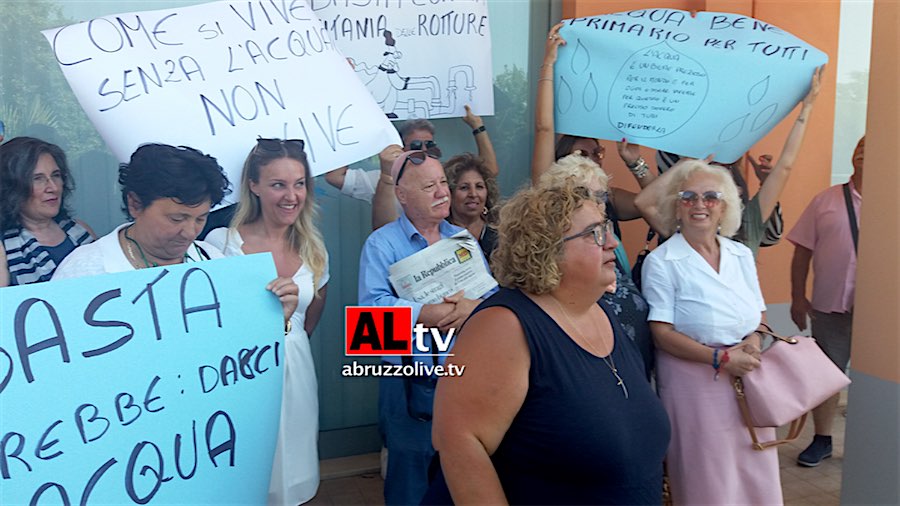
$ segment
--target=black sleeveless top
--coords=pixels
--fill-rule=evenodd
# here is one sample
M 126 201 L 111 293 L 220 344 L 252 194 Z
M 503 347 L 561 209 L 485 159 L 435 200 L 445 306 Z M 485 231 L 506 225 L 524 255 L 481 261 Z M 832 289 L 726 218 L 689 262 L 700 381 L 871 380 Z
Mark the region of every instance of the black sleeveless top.
M 604 361 L 581 348 L 538 306 L 519 290 L 502 289 L 474 311 L 497 306 L 508 308 L 515 313 L 523 328 L 530 354 L 529 388 L 522 406 L 491 459 L 510 504 L 661 504 L 663 462 L 670 436 L 669 419 L 644 375 L 644 365 L 634 343 L 625 336 L 615 316 L 602 300 L 598 303 L 610 319 L 614 332 L 615 345 L 611 356 L 628 390 L 628 400 Z M 445 487 L 442 476 L 438 476 L 423 504 L 442 502 L 434 489 Z

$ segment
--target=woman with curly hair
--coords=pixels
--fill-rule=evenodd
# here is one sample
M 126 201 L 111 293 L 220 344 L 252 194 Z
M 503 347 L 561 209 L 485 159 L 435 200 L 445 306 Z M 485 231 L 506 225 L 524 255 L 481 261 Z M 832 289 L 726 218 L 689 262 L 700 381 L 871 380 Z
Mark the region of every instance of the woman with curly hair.
M 0 286 L 17 285 L 48 281 L 64 258 L 80 245 L 92 242 L 95 237 L 90 228 L 80 221 L 71 218 L 66 207 L 66 200 L 72 192 L 72 180 L 64 152 L 56 145 L 32 137 L 17 137 L 0 146 L 0 229 L 3 233 L 0 248 Z
M 451 192 L 451 207 L 448 221 L 456 225 L 467 229 L 478 241 L 486 258 L 489 260 L 496 245 L 497 237 L 496 231 L 492 226 L 491 208 L 499 201 L 499 192 L 495 177 L 481 158 L 471 153 L 466 153 L 452 157 L 445 163 L 444 168 Z
M 493 272 L 503 288 L 477 308 L 461 331 L 449 363 L 465 364 L 465 375 L 442 378 L 438 383 L 434 409 L 433 442 L 440 455 L 441 471 L 424 503 L 448 501 L 440 492 L 448 490 L 455 504 L 660 504 L 662 489 L 662 464 L 670 429 L 665 413 L 644 375 L 640 355 L 631 340 L 625 337 L 614 315 L 597 303 L 606 287 L 613 282 L 616 242 L 596 190 L 571 181 L 559 187 L 524 189 L 500 209 L 499 243 L 493 255 Z
M 205 239 L 228 256 L 272 252 L 279 277 L 292 278 L 299 288 L 299 302 L 291 317 L 291 326 L 285 337 L 285 365 L 281 419 L 269 491 L 268 504 L 296 505 L 310 500 L 316 493 L 319 482 L 319 471 L 317 447 L 318 427 L 318 389 L 309 338 L 322 315 L 329 277 L 327 253 L 322 236 L 315 224 L 316 209 L 313 199 L 313 183 L 302 140 L 259 139 L 245 161 L 241 181 L 239 203 L 230 228 L 213 229 Z

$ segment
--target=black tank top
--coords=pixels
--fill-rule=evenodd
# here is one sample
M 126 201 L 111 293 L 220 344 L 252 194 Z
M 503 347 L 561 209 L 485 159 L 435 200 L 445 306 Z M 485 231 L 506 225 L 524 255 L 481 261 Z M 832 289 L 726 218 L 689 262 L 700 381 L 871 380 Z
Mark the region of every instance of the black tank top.
M 475 312 L 489 307 L 502 306 L 514 312 L 522 325 L 530 354 L 529 388 L 523 403 L 492 459 L 510 504 L 660 504 L 662 488 L 662 465 L 670 437 L 670 427 L 667 415 L 644 375 L 644 365 L 634 343 L 625 336 L 614 314 L 602 301 L 598 303 L 611 321 L 615 344 L 611 356 L 628 389 L 628 400 L 624 395 L 615 377 L 603 360 L 582 349 L 540 307 L 519 290 L 503 289 L 478 307 Z

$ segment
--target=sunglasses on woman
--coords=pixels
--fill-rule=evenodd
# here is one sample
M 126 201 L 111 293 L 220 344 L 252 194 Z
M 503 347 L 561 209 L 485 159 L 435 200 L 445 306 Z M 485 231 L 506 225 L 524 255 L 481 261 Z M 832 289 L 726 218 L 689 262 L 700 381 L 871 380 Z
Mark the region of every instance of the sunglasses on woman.
M 442 154 L 441 150 L 437 145 L 435 141 L 431 140 L 424 141 L 420 140 L 414 140 L 410 142 L 410 151 L 425 151 L 433 156 L 438 159 Z
M 270 152 L 280 152 L 288 148 L 294 148 L 302 152 L 304 150 L 305 142 L 301 139 L 285 139 L 263 138 L 257 138 L 257 149 L 261 149 Z
M 592 227 L 592 228 L 571 236 L 563 238 L 564 243 L 565 242 L 586 236 L 592 234 L 595 242 L 598 246 L 602 248 L 605 246 L 608 235 L 613 233 L 612 222 L 608 219 Z
M 408 163 L 411 163 L 417 166 L 423 164 L 429 157 L 437 160 L 437 156 L 424 151 L 416 151 L 407 155 L 399 170 L 395 179 L 394 183 L 397 184 L 404 173 Z
M 687 190 L 685 191 L 679 191 L 677 195 L 684 207 L 691 207 L 697 203 L 701 199 L 706 207 L 715 207 L 723 200 L 723 193 L 716 191 L 707 191 L 699 194 L 696 192 Z

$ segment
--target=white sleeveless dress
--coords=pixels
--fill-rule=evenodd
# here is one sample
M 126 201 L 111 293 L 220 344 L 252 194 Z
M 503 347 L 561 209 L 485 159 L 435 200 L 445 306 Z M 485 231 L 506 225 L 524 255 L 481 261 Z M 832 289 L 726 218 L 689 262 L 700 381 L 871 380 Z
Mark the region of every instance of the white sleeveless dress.
M 283 395 L 279 430 L 269 489 L 268 505 L 294 505 L 310 501 L 316 494 L 319 482 L 319 466 L 317 448 L 318 426 L 318 397 L 316 376 L 308 336 L 304 329 L 306 311 L 316 292 L 328 282 L 329 276 L 326 261 L 326 269 L 317 286 L 313 287 L 313 274 L 304 263 L 293 276 L 293 281 L 299 286 L 299 301 L 298 306 L 291 318 L 292 330 L 284 339 L 284 372 Z M 217 228 L 206 236 L 205 241 L 219 249 L 226 256 L 242 255 L 243 240 L 236 229 Z

